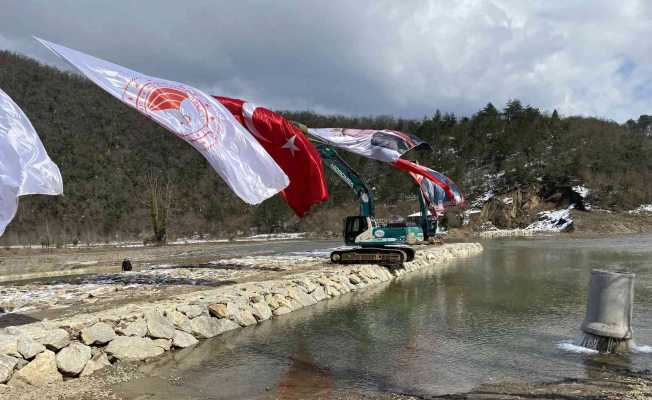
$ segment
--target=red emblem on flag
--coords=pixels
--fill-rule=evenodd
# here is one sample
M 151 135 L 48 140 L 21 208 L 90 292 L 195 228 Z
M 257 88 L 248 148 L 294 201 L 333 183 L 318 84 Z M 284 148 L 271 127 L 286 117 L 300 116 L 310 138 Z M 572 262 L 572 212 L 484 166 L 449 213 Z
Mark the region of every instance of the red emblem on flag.
M 203 149 L 209 149 L 214 146 L 218 138 L 218 134 L 224 129 L 222 120 L 211 116 L 220 114 L 208 111 L 212 104 L 190 88 L 179 85 L 174 87 L 166 86 L 154 81 L 142 82 L 133 79 L 126 86 L 123 96 L 123 100 L 133 105 L 136 109 L 161 123 L 182 138 Z

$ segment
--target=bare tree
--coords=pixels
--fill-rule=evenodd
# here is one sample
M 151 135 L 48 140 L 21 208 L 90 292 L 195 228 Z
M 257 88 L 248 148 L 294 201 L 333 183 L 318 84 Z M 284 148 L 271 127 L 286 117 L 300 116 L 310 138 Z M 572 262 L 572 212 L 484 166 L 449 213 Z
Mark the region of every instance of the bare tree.
M 158 245 L 164 245 L 167 241 L 167 227 L 171 204 L 172 196 L 172 186 L 170 180 L 167 178 L 164 184 L 153 172 L 149 172 L 146 177 L 147 192 L 146 193 L 146 204 L 150 213 L 150 220 L 153 232 L 153 236 L 147 241 Z

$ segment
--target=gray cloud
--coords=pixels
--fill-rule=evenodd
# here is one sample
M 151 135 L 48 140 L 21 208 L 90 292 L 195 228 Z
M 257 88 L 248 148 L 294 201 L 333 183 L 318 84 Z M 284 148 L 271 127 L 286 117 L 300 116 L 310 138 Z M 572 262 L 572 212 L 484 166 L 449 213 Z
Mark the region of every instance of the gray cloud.
M 244 98 L 275 109 L 313 110 L 354 115 L 388 114 L 416 118 L 431 114 L 435 109 L 470 115 L 489 101 L 500 106 L 513 97 L 551 111 L 554 107 L 564 114 L 594 115 L 621 121 L 652 111 L 652 6 L 646 0 L 548 2 L 512 0 L 464 1 L 362 1 L 199 1 L 185 2 L 150 0 L 134 2 L 4 0 L 0 17 L 0 48 L 14 50 L 65 69 L 64 65 L 31 39 L 32 34 L 98 56 L 147 74 L 193 84 L 212 93 Z

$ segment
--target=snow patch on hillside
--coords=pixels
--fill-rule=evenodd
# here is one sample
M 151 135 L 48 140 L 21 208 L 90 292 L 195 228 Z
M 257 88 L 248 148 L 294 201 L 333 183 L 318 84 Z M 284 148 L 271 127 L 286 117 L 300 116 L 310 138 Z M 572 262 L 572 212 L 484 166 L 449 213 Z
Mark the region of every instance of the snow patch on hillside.
M 652 204 L 642 204 L 637 208 L 633 210 L 628 211 L 629 214 L 633 215 L 648 214 L 652 214 Z
M 567 209 L 540 212 L 538 215 L 538 220 L 524 229 L 538 232 L 563 232 L 569 229 L 574 224 L 569 211 L 574 207 L 572 206 Z

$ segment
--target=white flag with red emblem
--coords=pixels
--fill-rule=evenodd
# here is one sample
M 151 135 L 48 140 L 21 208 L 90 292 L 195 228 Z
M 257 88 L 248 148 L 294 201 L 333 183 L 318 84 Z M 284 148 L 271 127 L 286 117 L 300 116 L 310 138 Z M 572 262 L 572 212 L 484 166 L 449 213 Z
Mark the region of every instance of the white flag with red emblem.
M 0 89 L 0 236 L 4 233 L 6 227 L 14 217 L 18 206 L 18 197 L 31 194 L 59 195 L 63 193 L 63 187 L 61 175 L 57 166 L 48 156 L 46 151 L 30 121 L 19 107 L 5 92 Z
M 284 189 L 289 183 L 288 177 L 259 143 L 217 100 L 195 88 L 184 84 L 148 76 L 69 48 L 36 38 L 42 44 L 69 62 L 92 81 L 115 97 L 139 111 L 190 144 L 203 155 L 236 195 L 249 204 L 257 204 Z

